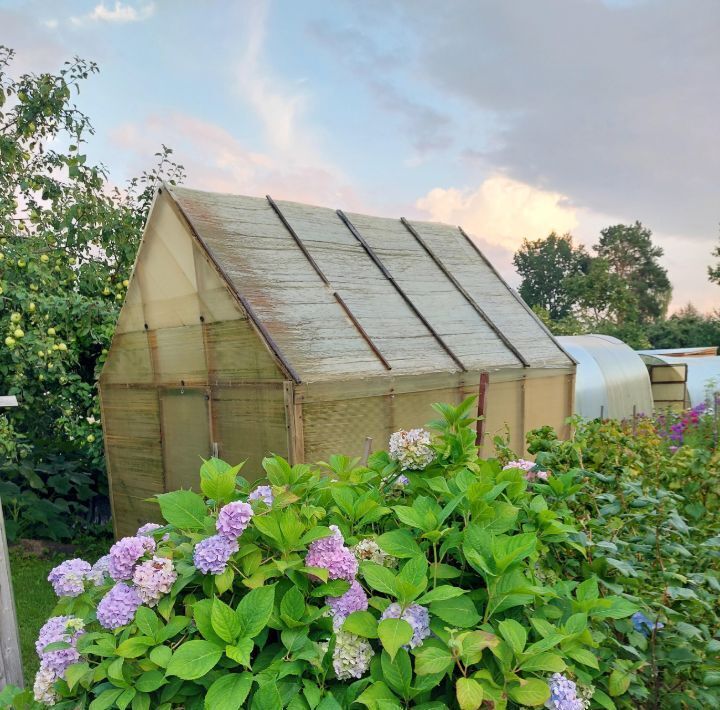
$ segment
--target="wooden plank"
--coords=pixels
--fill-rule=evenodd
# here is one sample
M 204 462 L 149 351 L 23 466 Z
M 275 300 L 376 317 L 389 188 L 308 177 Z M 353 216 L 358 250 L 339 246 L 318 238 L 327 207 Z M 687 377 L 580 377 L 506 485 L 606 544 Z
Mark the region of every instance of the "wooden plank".
M 483 444 L 485 421 L 485 416 L 487 405 L 487 394 L 489 386 L 489 373 L 483 371 L 480 376 L 478 403 L 478 419 L 476 427 L 476 445 L 482 448 Z
M 16 612 L 15 608 L 9 559 L 2 508 L 0 504 L 0 690 L 7 685 L 23 686 L 23 677 Z
M 18 407 L 18 402 L 16 396 L 0 396 L 0 407 Z

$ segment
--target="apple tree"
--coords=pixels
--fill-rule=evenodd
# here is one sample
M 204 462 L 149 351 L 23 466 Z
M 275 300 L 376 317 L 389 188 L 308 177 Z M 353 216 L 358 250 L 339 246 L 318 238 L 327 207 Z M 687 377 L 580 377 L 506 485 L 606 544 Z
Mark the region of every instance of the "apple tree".
M 171 150 L 163 146 L 153 167 L 121 188 L 112 184 L 104 167 L 90 164 L 83 149 L 94 127 L 73 101 L 85 80 L 99 70 L 95 64 L 76 57 L 56 73 L 10 75 L 14 51 L 0 46 L 0 394 L 16 394 L 21 406 L 0 414 L 0 490 L 11 534 L 38 534 L 67 538 L 74 530 L 66 521 L 88 515 L 88 502 L 104 492 L 104 468 L 96 380 L 111 339 L 116 318 L 125 293 L 152 194 L 159 179 L 173 183 L 183 178 L 183 168 L 172 161 Z

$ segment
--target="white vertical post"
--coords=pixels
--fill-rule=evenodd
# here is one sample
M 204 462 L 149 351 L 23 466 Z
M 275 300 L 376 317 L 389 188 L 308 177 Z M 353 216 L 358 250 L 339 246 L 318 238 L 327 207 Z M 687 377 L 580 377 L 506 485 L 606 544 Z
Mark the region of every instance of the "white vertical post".
M 7 685 L 23 686 L 23 675 L 20 651 L 18 627 L 13 593 L 9 559 L 2 508 L 0 504 L 0 690 Z
M 7 685 L 24 686 L 17 620 L 12 584 L 10 565 L 2 506 L 0 500 L 0 690 Z M 0 407 L 17 407 L 18 403 L 15 396 L 0 396 Z

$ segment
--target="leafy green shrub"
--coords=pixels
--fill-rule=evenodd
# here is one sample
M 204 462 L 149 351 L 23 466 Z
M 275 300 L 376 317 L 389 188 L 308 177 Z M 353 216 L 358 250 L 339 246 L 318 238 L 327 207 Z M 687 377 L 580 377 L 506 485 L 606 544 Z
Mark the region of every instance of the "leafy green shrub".
M 109 556 L 92 566 L 80 560 L 67 561 L 49 576 L 61 597 L 55 615 L 42 630 L 38 649 L 43 660 L 34 691 L 58 708 L 221 709 L 248 707 L 252 709 L 423 708 L 536 707 L 546 703 L 555 708 L 615 707 L 609 696 L 617 681 L 607 669 L 608 623 L 631 633 L 636 604 L 599 586 L 592 571 L 582 583 L 567 578 L 568 559 L 577 571 L 588 569 L 582 532 L 571 525 L 565 510 L 549 504 L 558 485 L 572 489 L 572 472 L 546 482 L 517 466 L 502 470 L 498 462 L 478 460 L 469 399 L 457 408 L 438 404 L 437 435 L 430 446 L 421 429 L 392 436 L 390 453 L 373 454 L 366 467 L 340 455 L 314 467 L 273 457 L 263 461 L 268 484 L 252 489 L 236 468 L 212 458 L 200 470 L 201 494 L 181 490 L 156 497 L 166 525 L 146 527 L 113 545 Z M 562 686 L 579 698 L 574 700 L 558 698 Z
M 599 654 L 601 670 L 612 670 L 609 690 L 620 707 L 667 708 L 707 708 L 720 706 L 720 617 L 717 599 L 720 591 L 720 526 L 719 513 L 720 459 L 717 452 L 683 446 L 675 450 L 656 421 L 647 417 L 635 423 L 611 421 L 575 421 L 574 437 L 561 442 L 550 428 L 537 429 L 528 436 L 529 448 L 540 466 L 552 472 L 548 501 L 558 512 L 564 504 L 581 532 L 588 556 L 567 560 L 565 578 L 580 581 L 591 575 L 597 576 L 602 592 L 629 596 L 643 605 L 642 617 L 607 624 Z
M 1 475 L 13 485 L 1 491 L 6 516 L 16 522 L 18 533 L 64 540 L 93 516 L 86 503 L 106 487 L 96 378 L 106 356 L 154 190 L 162 179 L 175 182 L 183 179 L 183 169 L 172 161 L 171 150 L 163 146 L 154 168 L 129 181 L 122 189 L 110 182 L 105 167 L 90 164 L 84 148 L 94 128 L 74 102 L 86 80 L 99 70 L 94 63 L 75 58 L 56 73 L 12 75 L 14 52 L 0 44 L 0 395 L 17 395 L 19 406 L 0 415 L 0 460 L 8 462 Z M 52 481 L 71 488 L 61 491 Z M 62 452 L 63 462 L 51 459 Z M 82 483 L 69 467 L 76 467 Z M 92 481 L 92 496 L 87 489 L 87 482 Z

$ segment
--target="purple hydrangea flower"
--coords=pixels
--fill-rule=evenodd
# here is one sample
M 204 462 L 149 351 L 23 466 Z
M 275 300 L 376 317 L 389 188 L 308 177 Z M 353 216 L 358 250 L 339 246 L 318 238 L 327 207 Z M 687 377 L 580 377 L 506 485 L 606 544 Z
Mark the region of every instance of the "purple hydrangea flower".
M 362 638 L 348 632 L 336 631 L 336 643 L 333 653 L 333 666 L 338 680 L 347 680 L 351 678 L 359 679 L 368 671 L 374 652 L 369 642 Z
M 105 629 L 115 629 L 130 623 L 142 601 L 136 590 L 122 582 L 118 582 L 111 590 L 107 592 L 97 606 L 97 620 Z
M 151 607 L 156 605 L 159 600 L 163 595 L 168 594 L 177 578 L 177 574 L 170 559 L 155 556 L 150 560 L 144 562 L 135 568 L 133 576 L 133 581 L 135 588 L 143 603 Z
M 136 536 L 151 536 L 155 530 L 159 529 L 164 526 L 159 524 L 150 522 L 143 525 L 136 531 Z
M 198 542 L 194 549 L 193 558 L 195 566 L 198 570 L 204 574 L 222 574 L 225 570 L 230 557 L 238 550 L 238 544 L 236 539 L 231 539 L 222 535 L 215 535 Z
M 405 648 L 415 648 L 422 645 L 424 639 L 430 635 L 429 620 L 429 612 L 425 607 L 415 604 L 411 604 L 403 610 L 399 603 L 391 603 L 381 615 L 381 620 L 391 618 L 402 619 L 409 623 L 413 630 L 413 635 L 409 643 Z
M 79 661 L 80 656 L 75 647 L 78 638 L 83 632 L 84 624 L 82 620 L 71 616 L 57 616 L 49 619 L 40 630 L 35 646 L 37 654 L 45 668 L 55 673 L 57 678 L 61 677 L 68 666 Z M 51 651 L 44 651 L 48 645 L 57 642 L 64 642 L 70 644 L 70 647 Z
M 632 615 L 631 619 L 634 629 L 638 632 L 647 637 L 651 635 L 654 630 L 658 631 L 664 627 L 663 623 L 659 621 L 654 622 L 641 612 L 638 611 Z
M 337 597 L 326 597 L 326 603 L 330 606 L 333 616 L 333 623 L 335 630 L 339 629 L 347 616 L 356 611 L 363 611 L 368 609 L 368 597 L 360 584 L 355 580 L 353 580 L 349 590 L 341 596 Z
M 216 525 L 218 532 L 227 538 L 234 539 L 238 538 L 244 531 L 247 527 L 254 513 L 252 508 L 249 504 L 239 501 L 234 501 L 222 507 L 219 513 Z
M 91 570 L 91 565 L 87 562 L 78 558 L 64 561 L 64 562 L 52 569 L 48 576 L 48 580 L 52 585 L 55 592 L 58 597 L 78 597 L 84 590 L 84 581 Z
M 305 562 L 307 566 L 327 569 L 329 579 L 344 579 L 350 582 L 354 580 L 358 570 L 358 562 L 351 550 L 344 546 L 344 539 L 337 526 L 329 526 L 334 533 L 327 537 L 321 538 L 312 542 L 309 547 Z
M 109 577 L 109 568 L 110 556 L 106 555 L 97 560 L 90 571 L 87 575 L 87 579 L 92 582 L 96 586 L 100 586 L 105 583 L 107 577 Z
M 554 673 L 549 680 L 550 698 L 546 703 L 546 707 L 552 710 L 584 710 L 584 703 L 577 695 L 577 687 L 575 683 L 560 673 Z
M 259 500 L 263 501 L 268 507 L 272 506 L 274 499 L 272 488 L 266 484 L 262 486 L 259 486 L 249 494 L 248 501 Z
M 109 572 L 111 577 L 116 581 L 124 581 L 132 578 L 135 565 L 147 553 L 154 553 L 156 544 L 153 538 L 145 536 L 131 536 L 123 538 L 117 542 L 110 548 L 109 557 Z

